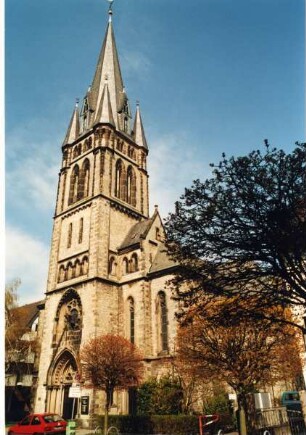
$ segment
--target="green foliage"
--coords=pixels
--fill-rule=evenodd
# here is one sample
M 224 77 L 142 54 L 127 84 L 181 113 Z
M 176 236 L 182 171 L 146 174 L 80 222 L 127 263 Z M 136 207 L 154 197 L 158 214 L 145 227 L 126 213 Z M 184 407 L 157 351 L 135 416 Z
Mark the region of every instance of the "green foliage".
M 182 410 L 182 405 L 183 393 L 181 385 L 177 379 L 167 376 L 157 379 L 153 378 L 142 384 L 138 390 L 137 403 L 138 415 L 162 415 L 179 414 Z
M 227 158 L 224 154 L 219 164 L 213 166 L 212 177 L 203 181 L 195 180 L 190 188 L 187 188 L 176 205 L 176 212 L 170 215 L 166 224 L 168 250 L 172 258 L 182 265 L 172 282 L 186 306 L 196 306 L 201 310 L 205 309 L 205 302 L 199 307 L 205 293 L 214 296 L 239 294 L 241 300 L 248 302 L 251 293 L 257 300 L 256 310 L 248 308 L 247 302 L 244 311 L 249 318 L 254 314 L 259 317 L 263 307 L 300 305 L 306 302 L 305 266 L 306 244 L 306 209 L 305 192 L 306 144 L 296 144 L 296 148 L 290 153 L 271 148 L 266 140 L 266 148 L 264 152 L 257 150 L 245 156 Z M 239 323 L 240 312 L 237 318 Z
M 220 393 L 218 394 L 213 396 L 206 399 L 203 405 L 203 413 L 206 414 L 225 414 L 229 412 L 229 401 L 227 395 L 224 393 Z
M 113 426 L 117 427 L 120 433 L 133 434 L 164 434 L 187 435 L 198 435 L 199 432 L 198 417 L 194 416 L 178 415 L 159 415 L 149 416 L 109 415 L 109 427 Z M 95 420 L 95 424 L 103 427 L 104 423 L 104 416 L 98 416 Z

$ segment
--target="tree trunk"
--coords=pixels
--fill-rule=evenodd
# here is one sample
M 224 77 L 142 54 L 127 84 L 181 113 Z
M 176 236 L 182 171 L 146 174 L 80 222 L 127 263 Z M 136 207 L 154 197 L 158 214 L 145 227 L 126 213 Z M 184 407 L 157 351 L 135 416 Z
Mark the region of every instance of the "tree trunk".
M 106 390 L 106 399 L 105 406 L 104 425 L 104 435 L 107 435 L 108 427 L 108 416 L 109 410 L 111 403 L 113 395 L 113 390 L 114 389 L 110 388 Z
M 252 408 L 250 400 L 251 399 L 250 395 L 244 392 L 240 392 L 237 396 L 238 401 L 239 421 L 239 435 L 251 435 L 255 433 L 255 415 Z
M 104 422 L 104 435 L 107 435 L 108 427 L 108 413 L 109 407 L 107 403 L 106 403 L 105 407 Z

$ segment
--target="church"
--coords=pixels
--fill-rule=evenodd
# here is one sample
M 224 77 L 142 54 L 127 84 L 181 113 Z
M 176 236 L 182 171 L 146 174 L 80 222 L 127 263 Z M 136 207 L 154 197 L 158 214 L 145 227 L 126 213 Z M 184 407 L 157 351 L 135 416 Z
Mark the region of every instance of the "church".
M 176 304 L 167 285 L 176 266 L 167 256 L 164 243 L 165 234 L 157 206 L 153 214 L 149 215 L 149 189 L 147 163 L 149 149 L 138 103 L 133 118 L 121 71 L 112 22 L 113 8 L 109 7 L 107 28 L 91 86 L 87 92 L 80 109 L 76 103 L 62 146 L 62 162 L 59 174 L 45 303 L 45 307 L 41 314 L 41 347 L 35 412 L 55 412 L 68 419 L 76 416 L 86 422 L 91 414 L 103 414 L 104 404 L 103 392 L 94 392 L 82 383 L 81 372 L 80 349 L 89 339 L 107 333 L 118 334 L 128 339 L 138 347 L 144 356 L 145 377 L 156 376 L 168 370 L 176 332 Z M 133 391 L 117 393 L 114 399 L 115 408 L 111 411 L 122 415 L 133 411 Z M 72 385 L 80 388 L 80 397 L 75 401 L 69 392 Z

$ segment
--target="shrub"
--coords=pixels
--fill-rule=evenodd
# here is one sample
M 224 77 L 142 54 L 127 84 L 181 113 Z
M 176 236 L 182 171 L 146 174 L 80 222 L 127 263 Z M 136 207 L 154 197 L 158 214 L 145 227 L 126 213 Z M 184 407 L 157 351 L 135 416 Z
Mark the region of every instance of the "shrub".
M 196 416 L 176 415 L 169 415 L 139 416 L 121 415 L 119 416 L 109 415 L 109 426 L 116 426 L 121 434 L 164 434 L 187 435 L 198 435 L 199 431 L 198 423 L 198 419 Z M 97 416 L 95 420 L 97 425 L 104 426 L 104 416 Z
M 171 415 L 180 414 L 182 410 L 182 405 L 183 393 L 182 388 L 178 380 L 169 376 L 165 376 L 159 379 L 153 378 L 144 383 L 138 388 L 137 397 L 137 413 L 140 415 Z

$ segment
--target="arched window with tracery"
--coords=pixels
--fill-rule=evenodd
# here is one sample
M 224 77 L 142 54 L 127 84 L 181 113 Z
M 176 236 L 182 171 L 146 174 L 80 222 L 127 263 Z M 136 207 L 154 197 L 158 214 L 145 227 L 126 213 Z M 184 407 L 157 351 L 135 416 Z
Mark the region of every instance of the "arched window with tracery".
M 130 340 L 134 345 L 135 341 L 135 312 L 134 299 L 131 297 L 129 297 L 128 300 L 128 318 L 129 338 Z
M 79 174 L 79 166 L 77 165 L 75 165 L 72 171 L 70 178 L 70 187 L 68 204 L 71 204 L 78 200 L 78 194 Z
M 162 352 L 168 352 L 168 313 L 166 301 L 166 295 L 164 291 L 160 291 L 158 294 L 157 299 L 157 316 L 158 316 L 157 320 L 159 337 L 159 350 Z
M 126 185 L 127 197 L 127 202 L 132 205 L 135 206 L 136 206 L 136 178 L 135 173 L 132 167 L 130 165 L 127 171 Z
M 60 342 L 64 348 L 68 344 L 79 345 L 81 341 L 82 325 L 82 310 L 81 301 L 79 296 L 75 290 L 69 288 L 65 293 L 61 299 L 57 309 L 54 328 L 53 333 L 53 338 L 54 344 L 60 344 Z M 67 332 L 64 335 L 63 332 Z

